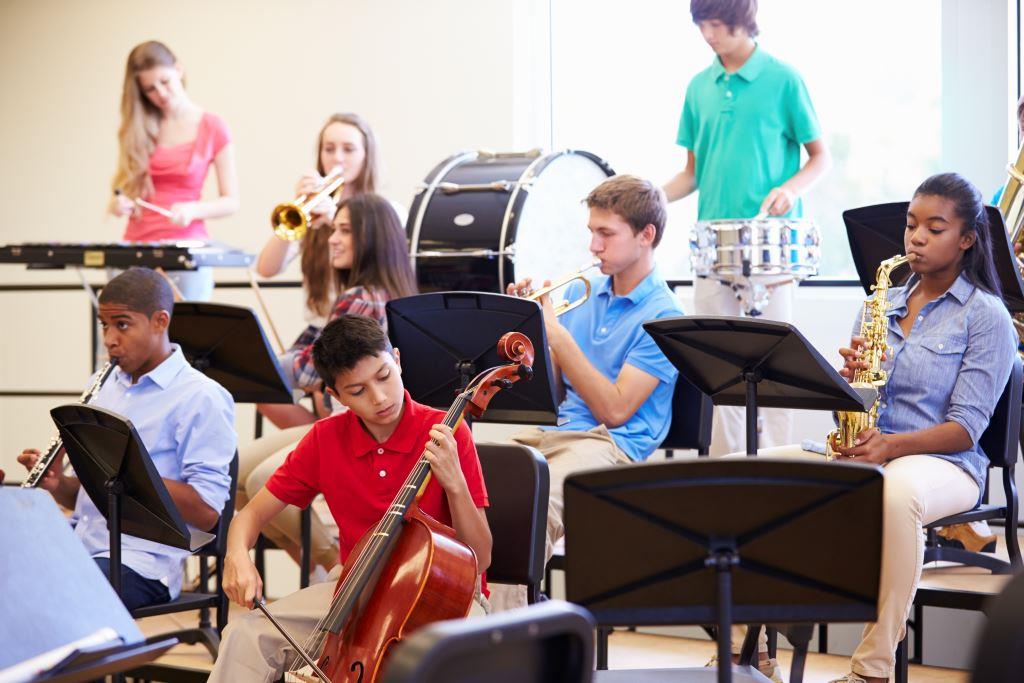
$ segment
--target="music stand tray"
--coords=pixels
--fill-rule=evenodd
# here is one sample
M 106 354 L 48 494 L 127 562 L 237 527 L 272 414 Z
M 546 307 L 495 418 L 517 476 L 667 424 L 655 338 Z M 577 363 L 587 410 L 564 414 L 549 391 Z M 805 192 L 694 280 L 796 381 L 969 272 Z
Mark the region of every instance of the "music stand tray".
M 895 202 L 851 209 L 843 212 L 849 244 L 860 282 L 866 293 L 871 293 L 871 285 L 875 284 L 876 271 L 880 262 L 905 251 L 903 239 L 906 227 L 906 218 L 909 202 Z M 1003 293 L 1004 302 L 1011 313 L 1024 312 L 1024 284 L 1003 218 L 998 208 L 986 206 L 993 256 Z M 893 282 L 899 282 L 909 271 L 909 265 L 903 264 L 893 272 Z
M 865 411 L 874 402 L 877 392 L 873 389 L 855 389 L 834 369 L 794 326 L 787 323 L 731 316 L 682 316 L 645 322 L 643 326 L 678 371 L 718 405 L 746 406 L 747 455 L 757 455 L 757 408 L 766 407 L 818 410 Z
M 138 661 L 149 661 L 176 643 L 174 638 L 148 643 L 94 561 L 88 554 L 49 494 L 40 490 L 7 487 L 0 490 L 0 542 L 0 583 L 4 596 L 0 606 L 0 680 L 15 668 L 28 667 L 27 661 L 78 641 L 102 628 L 110 628 L 122 642 L 75 651 L 51 665 L 33 681 L 86 681 L 129 669 Z
M 176 302 L 174 307 L 169 330 L 170 340 L 179 345 L 192 366 L 223 386 L 232 396 L 236 403 L 294 403 L 292 392 L 259 321 L 250 308 L 203 302 Z
M 136 537 L 193 552 L 215 538 L 211 534 L 189 528 L 180 515 L 134 426 L 125 417 L 92 405 L 70 404 L 54 408 L 50 412 L 63 440 L 69 459 L 82 486 L 97 507 L 107 517 L 110 534 L 110 581 L 116 592 L 120 594 L 121 530 Z
M 524 333 L 533 343 L 535 354 L 532 381 L 518 385 L 515 391 L 498 393 L 479 422 L 539 424 L 554 425 L 557 421 L 557 401 L 541 306 L 536 302 L 500 294 L 461 291 L 422 294 L 390 301 L 386 305 L 389 338 L 393 346 L 402 351 L 403 381 L 413 399 L 435 408 L 447 409 L 454 397 L 481 371 L 506 363 L 496 353 L 496 343 L 503 334 L 512 331 Z
M 862 464 L 817 462 L 782 458 L 728 458 L 608 468 L 573 474 L 565 481 L 566 599 L 589 610 L 601 626 L 636 625 L 717 624 L 719 662 L 730 662 L 730 625 L 735 624 L 856 622 L 875 621 L 880 578 L 883 478 L 881 468 Z M 718 681 L 728 680 L 729 667 L 720 665 Z M 857 562 L 851 562 L 849 548 L 857 548 Z M 804 551 L 811 539 L 815 551 Z

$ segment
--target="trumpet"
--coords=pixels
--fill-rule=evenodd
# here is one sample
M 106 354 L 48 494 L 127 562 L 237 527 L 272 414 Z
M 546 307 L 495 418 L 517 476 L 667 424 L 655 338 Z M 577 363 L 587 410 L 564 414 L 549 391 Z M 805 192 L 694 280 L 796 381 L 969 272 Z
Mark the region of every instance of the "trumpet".
M 582 305 L 589 298 L 591 291 L 590 281 L 582 274 L 600 265 L 600 261 L 596 260 L 587 264 L 570 274 L 551 284 L 523 295 L 526 300 L 539 301 L 543 296 L 568 285 L 576 280 L 580 280 L 584 286 L 584 294 L 572 301 L 564 300 L 554 307 L 555 316 L 559 316 Z
M 324 186 L 314 194 L 302 194 L 296 197 L 293 201 L 279 204 L 274 207 L 271 216 L 271 223 L 275 235 L 281 239 L 288 241 L 300 240 L 310 228 L 312 221 L 311 210 L 321 202 L 326 197 L 333 194 L 336 202 L 337 194 L 344 182 L 342 175 L 343 170 L 340 166 L 334 168 L 324 179 Z

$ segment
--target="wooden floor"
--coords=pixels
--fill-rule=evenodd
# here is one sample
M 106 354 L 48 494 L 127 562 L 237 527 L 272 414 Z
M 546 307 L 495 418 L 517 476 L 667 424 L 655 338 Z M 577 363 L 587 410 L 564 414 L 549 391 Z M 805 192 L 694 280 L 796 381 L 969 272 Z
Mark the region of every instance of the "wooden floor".
M 703 666 L 715 652 L 715 645 L 712 641 L 620 631 L 616 631 L 609 640 L 609 668 L 616 669 L 689 667 Z M 805 683 L 825 683 L 846 673 L 849 667 L 849 657 L 811 653 L 808 658 L 804 679 Z M 162 663 L 201 669 L 212 668 L 212 661 L 205 649 L 200 646 L 177 646 L 158 661 Z M 140 627 L 147 636 L 195 626 L 195 614 L 167 615 L 140 620 Z M 970 680 L 966 671 L 911 665 L 910 679 L 913 683 L 964 682 Z M 783 679 L 787 678 L 790 655 L 788 651 L 780 650 L 779 658 L 783 668 Z M 233 614 L 242 608 L 236 606 L 232 610 Z
M 609 640 L 609 667 L 613 669 L 693 667 L 703 666 L 715 652 L 716 644 L 709 640 L 623 631 L 615 631 Z M 984 570 L 959 566 L 929 565 L 923 572 L 921 586 L 995 594 L 1001 591 L 1010 577 L 993 575 Z M 804 678 L 805 683 L 824 683 L 849 672 L 849 657 L 812 653 L 808 657 Z M 202 646 L 177 646 L 158 662 L 200 669 L 211 669 L 213 661 Z M 969 680 L 968 672 L 946 668 L 912 665 L 910 669 L 910 681 L 914 683 L 965 682 Z M 194 626 L 196 622 L 195 612 L 139 620 L 140 629 L 148 636 Z M 790 661 L 790 652 L 780 648 L 779 657 L 785 681 Z M 1005 546 L 1000 535 L 997 555 L 1006 558 Z M 243 609 L 233 604 L 231 614 L 238 614 Z

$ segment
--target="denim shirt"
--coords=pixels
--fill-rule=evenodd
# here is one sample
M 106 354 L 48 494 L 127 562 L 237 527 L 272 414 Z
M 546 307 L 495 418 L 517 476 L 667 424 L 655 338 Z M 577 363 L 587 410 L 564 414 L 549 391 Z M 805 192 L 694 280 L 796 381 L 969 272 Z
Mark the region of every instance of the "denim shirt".
M 1000 298 L 976 287 L 961 274 L 946 292 L 923 306 L 908 335 L 904 335 L 898 320 L 908 314 L 907 299 L 918 279 L 915 274 L 905 286 L 893 288 L 889 291 L 888 340 L 891 352 L 882 367 L 890 374 L 880 393 L 878 428 L 883 433 L 902 433 L 922 430 L 947 422 L 956 422 L 968 432 L 973 445 L 965 451 L 931 455 L 951 462 L 967 472 L 983 492 L 989 461 L 978 445 L 1009 376 L 1017 347 L 1017 337 L 1009 314 Z M 860 334 L 859 314 L 853 333 Z

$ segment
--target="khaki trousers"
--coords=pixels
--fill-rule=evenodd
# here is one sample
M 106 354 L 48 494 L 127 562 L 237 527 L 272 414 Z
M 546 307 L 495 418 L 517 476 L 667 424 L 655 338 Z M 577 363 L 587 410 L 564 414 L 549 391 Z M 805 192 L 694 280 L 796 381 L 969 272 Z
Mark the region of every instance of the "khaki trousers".
M 236 497 L 236 509 L 240 510 L 262 488 L 288 455 L 311 428 L 311 424 L 288 428 L 256 440 L 239 450 L 239 487 Z M 290 544 L 299 546 L 301 542 L 301 521 L 299 508 L 289 505 L 266 525 L 262 532 L 279 546 Z M 311 555 L 314 563 L 329 569 L 337 564 L 339 556 L 339 547 L 333 536 L 329 533 L 316 514 L 311 514 Z
M 851 658 L 851 671 L 862 676 L 889 678 L 895 667 L 895 649 L 903 638 L 922 570 L 925 541 L 924 525 L 946 516 L 972 509 L 977 503 L 980 493 L 977 485 L 967 473 L 949 461 L 927 455 L 912 455 L 891 460 L 884 468 L 883 519 L 883 540 L 878 620 L 865 626 L 861 641 Z M 810 454 L 796 446 L 759 450 L 759 456 L 796 455 L 823 458 L 817 454 Z M 856 550 L 852 548 L 849 561 L 857 562 Z
M 573 431 L 546 430 L 532 428 L 521 431 L 512 436 L 512 441 L 538 449 L 548 461 L 550 488 L 547 523 L 546 560 L 550 559 L 553 547 L 564 535 L 564 506 L 563 487 L 565 479 L 571 474 L 585 470 L 631 463 L 630 458 L 618 448 L 606 427 L 601 425 L 585 432 Z M 525 606 L 527 602 L 525 586 L 491 585 L 490 603 L 493 613 Z
M 738 451 L 746 451 L 746 413 L 744 407 L 716 406 L 714 412 L 710 456 L 715 457 Z M 696 315 L 719 315 L 742 316 L 742 309 L 730 286 L 708 278 L 697 278 L 694 282 L 694 311 Z M 764 447 L 779 446 L 794 442 L 792 411 L 774 408 L 763 408 L 758 410 L 758 444 Z M 775 287 L 760 319 L 790 322 L 792 318 L 792 306 L 796 285 L 792 283 Z
M 225 682 L 268 683 L 278 680 L 287 667 L 291 668 L 296 652 L 265 616 L 256 609 L 242 614 L 234 615 L 224 631 L 214 668 L 209 678 L 209 683 Z M 329 608 L 342 567 L 338 565 L 329 573 L 327 581 L 303 589 L 270 604 L 268 609 L 298 643 L 305 644 Z M 478 596 L 472 606 L 469 617 L 484 616 L 486 601 Z

